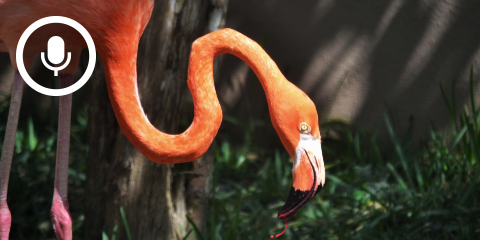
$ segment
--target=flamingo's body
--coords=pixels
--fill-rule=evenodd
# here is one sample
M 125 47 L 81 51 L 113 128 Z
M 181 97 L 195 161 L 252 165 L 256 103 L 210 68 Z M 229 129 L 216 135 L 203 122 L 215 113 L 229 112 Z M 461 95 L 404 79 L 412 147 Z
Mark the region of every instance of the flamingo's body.
M 25 28 L 38 19 L 61 12 L 64 16 L 74 19 L 84 26 L 92 36 L 98 52 L 103 60 L 109 93 L 113 108 L 121 129 L 138 150 L 152 161 L 163 164 L 171 164 L 192 161 L 203 155 L 210 145 L 216 135 L 222 120 L 222 113 L 215 91 L 213 77 L 213 61 L 216 56 L 226 53 L 232 54 L 247 62 L 257 75 L 265 91 L 272 122 L 286 149 L 294 160 L 293 173 L 294 182 L 291 193 L 284 207 L 280 210 L 278 218 L 287 218 L 291 216 L 320 190 L 325 181 L 325 173 L 321 151 L 317 112 L 313 103 L 306 94 L 285 79 L 276 65 L 258 44 L 234 30 L 226 29 L 215 32 L 198 39 L 192 44 L 188 76 L 188 83 L 194 102 L 194 121 L 183 134 L 171 135 L 158 131 L 147 119 L 140 104 L 136 80 L 136 62 L 139 39 L 150 17 L 153 6 L 153 0 L 62 1 L 59 5 L 52 6 L 54 1 L 42 1 L 36 2 L 20 0 L 0 3 L 0 39 L 4 41 L 3 48 L 8 50 L 14 63 L 16 42 Z M 33 56 L 40 49 L 32 48 L 26 50 L 25 56 Z M 66 51 L 70 51 L 68 45 L 71 41 L 69 36 L 65 36 Z M 85 46 L 79 43 L 71 42 L 74 50 Z M 62 29 L 55 29 L 56 33 L 63 38 Z M 45 41 L 44 36 L 38 35 L 38 42 Z

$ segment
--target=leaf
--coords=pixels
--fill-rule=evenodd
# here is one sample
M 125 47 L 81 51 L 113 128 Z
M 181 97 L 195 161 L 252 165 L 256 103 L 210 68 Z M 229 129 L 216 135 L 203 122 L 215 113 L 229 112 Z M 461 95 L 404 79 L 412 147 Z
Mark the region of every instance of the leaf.
M 450 114 L 450 116 L 454 124 L 455 135 L 458 131 L 458 124 L 456 120 L 456 116 L 454 106 L 449 100 L 444 89 L 442 84 L 440 84 L 441 92 L 445 102 L 447 106 L 447 108 Z
M 473 66 L 472 64 L 470 71 L 470 80 L 469 78 L 470 87 L 469 85 L 470 91 L 471 105 L 472 111 L 472 115 L 475 116 L 476 114 L 475 100 L 474 85 L 474 78 L 473 80 L 474 74 L 473 70 Z
M 115 225 L 113 231 L 112 236 L 112 240 L 115 240 L 116 238 L 117 231 L 118 229 L 118 225 Z
M 475 130 L 472 121 L 468 123 L 467 124 L 467 130 L 471 145 L 476 161 L 479 162 L 480 160 L 480 148 L 479 150 L 480 143 L 478 138 L 476 134 L 475 135 Z
M 418 215 L 421 217 L 428 217 L 433 215 L 434 216 L 445 215 L 449 215 L 453 213 L 453 211 L 449 210 L 430 210 L 422 212 Z
M 109 240 L 109 239 L 107 235 L 103 230 L 102 232 L 102 240 Z
M 184 236 L 183 240 L 186 240 L 191 233 L 192 233 L 193 229 L 191 229 L 191 230 L 187 232 L 188 233 Z
M 459 133 L 455 135 L 457 136 L 456 137 L 451 147 L 450 148 L 451 151 L 455 148 L 457 144 L 461 141 L 467 131 L 467 126 L 463 126 Z
M 420 168 L 417 161 L 413 161 L 413 165 L 414 167 L 415 173 L 419 187 L 423 189 L 424 185 L 424 182 L 423 177 L 421 173 Z
M 15 151 L 16 153 L 20 153 L 22 151 L 24 139 L 24 132 L 20 130 L 17 130 L 16 136 L 15 139 Z
M 230 147 L 228 142 L 224 142 L 222 145 L 221 149 L 223 160 L 224 162 L 228 162 L 230 158 Z
M 410 174 L 406 159 L 404 155 L 401 147 L 397 140 L 393 127 L 390 120 L 386 114 L 383 115 L 383 116 L 387 126 L 388 131 L 394 144 L 395 149 L 400 159 L 401 163 L 406 175 L 407 175 L 407 179 L 412 187 L 414 186 L 412 178 Z M 396 171 L 395 172 L 397 175 Z
M 242 166 L 246 159 L 245 155 L 241 154 L 241 155 L 237 157 L 236 169 L 237 168 L 238 168 Z
M 387 163 L 387 167 L 393 174 L 397 180 L 397 181 L 400 185 L 401 188 L 405 190 L 407 190 L 407 186 L 405 182 L 402 178 L 397 172 L 394 168 L 390 163 Z
M 28 120 L 28 137 L 30 149 L 32 151 L 36 148 L 38 141 L 38 139 L 35 134 L 33 122 L 31 116 L 30 116 Z
M 197 240 L 202 240 L 204 239 L 203 236 L 198 228 L 192 219 L 187 215 L 186 216 L 187 220 L 190 224 Z
M 123 207 L 120 207 L 120 211 L 122 219 L 124 224 L 128 239 L 131 240 L 133 239 L 130 231 L 128 223 L 126 217 Z

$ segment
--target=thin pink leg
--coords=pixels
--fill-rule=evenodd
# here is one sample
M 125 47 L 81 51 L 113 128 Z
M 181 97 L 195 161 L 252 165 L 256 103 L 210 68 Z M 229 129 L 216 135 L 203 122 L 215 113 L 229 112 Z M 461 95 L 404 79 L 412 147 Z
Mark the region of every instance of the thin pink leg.
M 10 106 L 6 129 L 5 137 L 3 147 L 0 163 L 0 240 L 8 240 L 11 223 L 11 214 L 7 205 L 6 199 L 7 197 L 8 185 L 10 172 L 14 149 L 16 132 L 17 129 L 23 91 L 24 81 L 17 70 L 15 73 Z
M 59 104 L 59 124 L 58 129 L 57 152 L 55 177 L 54 194 L 51 215 L 54 230 L 58 240 L 72 240 L 72 221 L 69 213 L 68 196 L 68 175 L 69 153 L 70 132 L 71 114 L 72 94 L 68 94 L 60 97 Z M 73 75 L 60 75 L 62 89 L 73 84 Z

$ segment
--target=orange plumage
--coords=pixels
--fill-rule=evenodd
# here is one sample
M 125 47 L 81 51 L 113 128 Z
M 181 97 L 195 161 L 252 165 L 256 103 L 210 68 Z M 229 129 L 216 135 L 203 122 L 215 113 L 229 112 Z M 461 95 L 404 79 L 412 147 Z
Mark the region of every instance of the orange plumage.
M 116 117 L 123 132 L 138 150 L 152 161 L 163 164 L 171 164 L 192 161 L 202 156 L 208 148 L 216 135 L 221 124 L 222 113 L 213 82 L 213 60 L 219 55 L 227 53 L 235 55 L 247 63 L 254 71 L 261 83 L 266 95 L 272 123 L 286 149 L 295 161 L 293 171 L 294 181 L 292 190 L 286 204 L 279 212 L 279 218 L 287 218 L 291 216 L 318 192 L 325 183 L 325 174 L 321 150 L 320 135 L 317 112 L 315 106 L 308 96 L 285 78 L 273 61 L 257 43 L 232 29 L 224 29 L 209 34 L 198 39 L 193 43 L 190 58 L 188 74 L 188 85 L 192 94 L 194 105 L 194 119 L 190 127 L 183 133 L 174 135 L 163 133 L 151 125 L 144 113 L 139 100 L 136 77 L 136 62 L 139 39 L 150 17 L 153 6 L 153 0 L 107 0 L 60 1 L 50 0 L 35 1 L 17 0 L 0 1 L 0 50 L 8 50 L 14 64 L 16 44 L 22 32 L 32 23 L 40 18 L 60 13 L 79 22 L 88 30 L 104 63 L 109 95 Z M 78 53 L 85 46 L 68 27 L 59 26 L 31 35 L 39 43 L 46 42 L 51 35 L 61 36 L 65 40 L 66 50 Z M 35 54 L 44 48 L 40 44 L 25 47 L 26 68 L 28 68 Z M 298 128 L 303 124 L 308 125 L 308 132 Z

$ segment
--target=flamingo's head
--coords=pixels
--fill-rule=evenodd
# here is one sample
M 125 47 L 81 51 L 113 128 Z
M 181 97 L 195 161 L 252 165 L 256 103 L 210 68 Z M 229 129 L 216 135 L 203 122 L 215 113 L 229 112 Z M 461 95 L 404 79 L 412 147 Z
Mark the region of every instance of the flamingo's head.
M 317 112 L 315 106 L 309 97 L 298 89 L 295 100 L 290 100 L 284 101 L 283 109 L 275 113 L 271 111 L 272 121 L 286 149 L 292 158 L 293 162 L 293 184 L 286 202 L 278 213 L 278 219 L 285 219 L 292 216 L 321 190 L 325 183 L 325 171 L 321 145 L 321 140 Z

